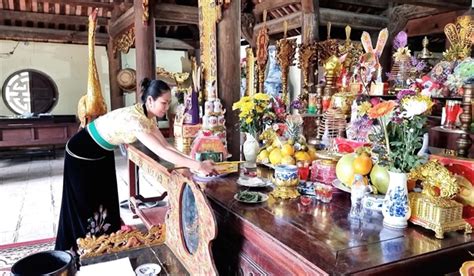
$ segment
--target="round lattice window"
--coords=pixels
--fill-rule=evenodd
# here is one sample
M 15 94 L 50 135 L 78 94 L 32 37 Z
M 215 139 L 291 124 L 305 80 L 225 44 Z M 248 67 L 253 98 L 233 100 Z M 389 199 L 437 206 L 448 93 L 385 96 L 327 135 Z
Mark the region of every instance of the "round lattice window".
M 14 73 L 7 78 L 3 85 L 2 94 L 4 101 L 10 110 L 17 114 L 23 114 L 34 113 L 34 114 L 50 112 L 56 103 L 57 101 L 57 87 L 50 77 L 43 73 L 35 70 L 22 70 Z

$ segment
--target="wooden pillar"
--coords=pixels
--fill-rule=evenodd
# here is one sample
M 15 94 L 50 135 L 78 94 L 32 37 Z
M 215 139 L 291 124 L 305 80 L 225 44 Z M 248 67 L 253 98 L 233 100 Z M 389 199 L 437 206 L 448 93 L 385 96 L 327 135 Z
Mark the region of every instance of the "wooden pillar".
M 124 101 L 123 92 L 118 84 L 117 77 L 118 72 L 121 70 L 121 53 L 118 51 L 114 57 L 114 51 L 113 46 L 114 42 L 113 38 L 109 37 L 109 41 L 107 45 L 107 52 L 109 68 L 109 75 L 110 97 L 110 105 L 112 110 L 119 108 L 124 107 Z
M 144 1 L 140 0 L 134 0 L 134 16 L 135 38 L 136 60 L 136 68 L 137 88 L 136 98 L 137 102 L 140 102 L 141 93 L 140 86 L 141 81 L 146 77 L 150 79 L 156 79 L 155 42 L 156 44 L 155 33 L 154 6 L 155 1 L 153 0 Z M 148 14 L 148 22 L 144 22 L 144 8 L 143 3 L 148 1 L 148 6 L 147 10 Z
M 320 40 L 319 39 L 319 18 L 320 20 L 319 11 L 319 1 L 315 0 L 301 0 L 302 10 L 302 43 L 306 43 Z
M 237 112 L 232 111 L 232 104 L 240 99 L 240 48 L 241 28 L 240 10 L 241 0 L 232 0 L 228 8 L 223 11 L 222 19 L 217 26 L 217 42 L 218 86 L 218 90 L 226 110 L 225 116 L 227 128 L 227 135 L 228 149 L 232 156 L 232 160 L 239 160 L 240 154 L 240 133 L 236 126 L 238 122 Z

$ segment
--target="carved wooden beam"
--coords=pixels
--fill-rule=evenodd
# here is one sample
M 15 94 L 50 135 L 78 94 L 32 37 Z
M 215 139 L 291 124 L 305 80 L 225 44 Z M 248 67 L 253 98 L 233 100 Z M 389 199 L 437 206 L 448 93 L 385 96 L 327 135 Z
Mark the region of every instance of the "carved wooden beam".
M 241 34 L 244 39 L 248 42 L 251 48 L 255 48 L 255 42 L 253 38 L 253 30 L 255 23 L 255 18 L 253 14 L 249 13 L 241 13 Z
M 165 22 L 169 22 L 198 25 L 198 8 L 189 6 L 170 4 L 157 4 L 155 7 L 155 19 L 158 23 Z M 121 33 L 132 25 L 134 24 L 134 8 L 132 7 L 129 9 L 116 20 L 111 23 L 109 29 L 109 34 L 114 37 Z
M 39 28 L 26 27 L 6 26 L 0 26 L 0 39 L 11 40 L 33 41 L 40 42 L 72 43 L 77 44 L 88 44 L 88 31 L 80 32 L 76 31 L 62 30 Z M 108 35 L 101 33 L 96 33 L 96 45 L 106 46 L 108 42 Z
M 103 9 L 111 10 L 116 6 L 120 4 L 125 4 L 129 6 L 132 4 L 128 3 L 110 3 L 98 2 L 90 0 L 38 0 L 35 2 L 42 3 L 55 3 L 71 5 L 78 5 L 88 7 L 105 8 Z
M 320 24 L 324 25 L 330 22 L 334 26 L 338 26 L 343 27 L 349 24 L 353 29 L 374 30 L 379 30 L 387 26 L 389 21 L 386 17 L 367 14 L 363 14 L 355 13 L 339 10 L 323 8 L 320 8 Z M 302 26 L 302 12 L 296 12 L 276 19 L 267 21 L 266 24 L 269 29 L 269 34 L 274 34 L 283 32 L 283 22 L 288 21 L 288 30 L 295 29 Z M 260 23 L 254 26 L 254 35 L 263 27 L 263 23 Z
M 437 33 L 444 33 L 444 26 L 449 23 L 455 22 L 457 17 L 463 14 L 463 11 L 453 11 L 434 15 L 432 15 L 420 18 L 413 19 L 408 21 L 406 25 L 405 29 L 409 37 L 425 35 Z
M 290 5 L 291 4 L 300 4 L 301 0 L 267 0 L 262 2 L 255 5 L 253 12 L 255 16 L 261 15 L 265 9 L 268 11 L 273 10 Z
M 155 5 L 155 20 L 162 22 L 171 22 L 191 24 L 198 25 L 199 21 L 199 15 L 198 8 L 193 6 L 178 5 L 174 4 L 168 4 L 160 3 Z
M 393 1 L 393 2 L 401 4 L 409 4 L 421 6 L 432 7 L 454 8 L 457 9 L 469 9 L 471 6 L 471 0 L 397 0 Z
M 320 8 L 320 13 L 321 17 L 320 22 L 321 25 L 326 25 L 329 21 L 334 26 L 345 27 L 346 25 L 350 25 L 352 29 L 371 30 L 379 30 L 385 28 L 389 22 L 387 17 L 380 16 L 368 14 L 356 13 L 341 10 L 322 8 Z
M 334 3 L 347 4 L 359 6 L 373 7 L 374 8 L 384 9 L 388 8 L 388 6 L 389 0 L 332 0 L 329 2 Z
M 199 47 L 198 45 L 193 45 L 179 39 L 168 38 L 164 37 L 157 37 L 156 42 L 156 48 L 159 49 L 181 50 L 195 50 L 196 46 Z
M 122 33 L 131 26 L 134 25 L 134 9 L 133 7 L 129 9 L 118 18 L 112 22 L 110 24 L 108 30 L 110 36 L 115 38 L 118 35 Z
M 285 16 L 270 20 L 266 21 L 266 26 L 268 29 L 268 34 L 273 34 L 282 33 L 284 30 L 284 26 L 283 24 L 286 20 L 288 24 L 288 30 L 296 29 L 297 28 L 301 27 L 301 20 L 302 12 L 296 12 Z M 253 31 L 255 38 L 258 31 L 265 25 L 262 21 L 262 23 L 256 24 Z
M 0 10 L 0 17 L 2 20 L 23 21 L 41 22 L 50 23 L 60 24 L 75 25 L 88 25 L 88 16 L 79 16 L 65 15 L 42 13 L 21 11 L 5 10 Z M 108 25 L 108 19 L 99 17 L 97 23 L 99 25 L 105 26 Z

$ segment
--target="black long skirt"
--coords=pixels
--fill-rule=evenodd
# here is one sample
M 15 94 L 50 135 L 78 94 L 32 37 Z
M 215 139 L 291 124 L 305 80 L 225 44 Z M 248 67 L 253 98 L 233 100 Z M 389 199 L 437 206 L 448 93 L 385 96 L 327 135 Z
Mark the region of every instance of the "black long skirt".
M 62 200 L 55 249 L 60 250 L 70 250 L 77 251 L 76 239 L 84 237 L 88 234 L 97 236 L 114 232 L 120 229 L 120 219 L 114 152 L 106 150 L 99 146 L 91 137 L 87 130 L 83 129 L 72 137 L 68 142 L 66 146 Z

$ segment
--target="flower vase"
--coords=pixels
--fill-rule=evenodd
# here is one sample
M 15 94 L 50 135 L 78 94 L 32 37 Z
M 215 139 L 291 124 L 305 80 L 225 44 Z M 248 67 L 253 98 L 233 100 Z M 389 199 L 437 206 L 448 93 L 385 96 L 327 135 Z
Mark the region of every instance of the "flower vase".
M 411 210 L 409 205 L 407 183 L 407 174 L 394 172 L 389 171 L 389 184 L 387 192 L 382 206 L 383 222 L 384 226 L 400 229 L 406 228 L 408 219 L 409 219 L 411 214 Z
M 258 142 L 254 136 L 249 133 L 245 133 L 246 135 L 246 139 L 243 145 L 243 152 L 245 159 L 247 163 L 246 165 L 251 167 L 255 166 L 258 153 L 260 147 Z

